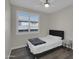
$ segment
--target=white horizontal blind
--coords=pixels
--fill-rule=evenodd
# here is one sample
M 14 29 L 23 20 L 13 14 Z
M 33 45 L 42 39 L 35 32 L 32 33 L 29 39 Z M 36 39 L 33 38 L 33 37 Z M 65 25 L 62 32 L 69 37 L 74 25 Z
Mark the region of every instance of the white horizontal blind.
M 16 13 L 16 17 L 17 23 L 16 21 L 17 24 L 16 29 L 18 33 L 24 33 L 22 32 L 26 33 L 33 32 L 38 32 L 39 30 L 39 16 L 37 15 L 33 15 L 32 13 L 32 15 L 29 13 L 22 11 L 17 11 Z

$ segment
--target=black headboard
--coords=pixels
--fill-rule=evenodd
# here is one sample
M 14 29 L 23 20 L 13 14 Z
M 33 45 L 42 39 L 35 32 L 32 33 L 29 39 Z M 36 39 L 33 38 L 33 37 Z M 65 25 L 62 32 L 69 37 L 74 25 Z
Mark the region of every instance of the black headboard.
M 62 41 L 64 38 L 64 31 L 56 30 L 49 30 L 49 34 L 54 36 L 58 36 L 62 37 Z

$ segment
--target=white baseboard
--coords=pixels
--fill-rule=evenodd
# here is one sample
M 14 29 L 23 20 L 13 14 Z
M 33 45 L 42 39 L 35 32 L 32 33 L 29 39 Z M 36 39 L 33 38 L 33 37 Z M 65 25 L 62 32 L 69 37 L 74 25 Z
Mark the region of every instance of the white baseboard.
M 19 46 L 18 46 L 11 48 L 11 50 L 21 48 L 26 46 L 28 45 L 21 45 Z
M 11 49 L 10 49 L 8 54 L 6 56 L 5 54 L 5 59 L 9 59 L 11 53 Z
M 8 58 L 9 59 L 11 52 L 11 50 L 10 50 Z

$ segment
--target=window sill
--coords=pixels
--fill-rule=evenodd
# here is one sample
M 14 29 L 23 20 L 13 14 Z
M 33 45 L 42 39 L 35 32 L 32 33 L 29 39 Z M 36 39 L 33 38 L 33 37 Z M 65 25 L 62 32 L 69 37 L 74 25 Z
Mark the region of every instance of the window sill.
M 17 32 L 16 35 L 22 35 L 33 34 L 38 34 L 39 32 L 40 31 L 36 32 Z

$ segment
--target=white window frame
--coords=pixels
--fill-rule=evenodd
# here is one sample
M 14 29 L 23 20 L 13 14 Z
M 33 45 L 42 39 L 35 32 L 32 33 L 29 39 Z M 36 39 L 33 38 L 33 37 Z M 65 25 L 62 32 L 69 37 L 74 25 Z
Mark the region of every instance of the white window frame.
M 17 20 L 17 15 L 16 15 L 16 33 L 17 35 L 23 35 L 23 34 L 35 34 L 40 32 L 40 21 L 39 20 L 40 20 L 40 15 L 36 14 L 36 13 L 30 13 L 30 12 L 27 12 L 28 13 L 32 16 L 33 15 L 33 16 L 39 16 L 39 18 L 38 18 L 38 23 L 39 23 L 38 28 L 39 28 L 39 30 L 37 31 L 32 32 L 30 31 L 30 25 L 29 25 L 29 29 L 28 29 L 29 31 L 28 32 L 20 32 L 18 31 L 18 20 Z M 26 11 L 21 11 L 21 10 L 19 10 L 20 12 L 26 12 Z M 17 10 L 16 10 L 16 14 L 17 14 Z M 30 16 L 29 17 L 30 18 Z M 29 19 L 30 20 L 30 19 Z M 30 23 L 29 24 L 30 24 Z

